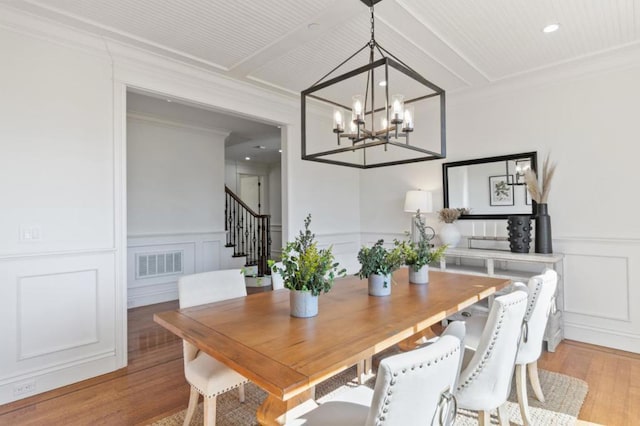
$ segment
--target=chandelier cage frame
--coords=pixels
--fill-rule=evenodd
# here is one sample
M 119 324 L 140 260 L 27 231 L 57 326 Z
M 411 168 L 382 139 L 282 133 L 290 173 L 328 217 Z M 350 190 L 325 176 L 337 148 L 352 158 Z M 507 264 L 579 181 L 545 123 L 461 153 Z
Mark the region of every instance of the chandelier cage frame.
M 310 87 L 301 92 L 301 157 L 305 160 L 365 169 L 441 159 L 446 158 L 446 98 L 444 90 L 422 76 L 379 44 L 375 39 L 374 14 L 373 5 L 382 0 L 360 0 L 370 8 L 371 18 L 371 39 L 362 47 L 326 74 Z M 335 148 L 316 152 L 307 152 L 307 113 L 313 102 L 320 102 L 354 114 L 353 107 L 318 95 L 317 92 L 357 76 L 366 73 L 365 95 L 361 121 L 352 120 L 357 128 L 356 133 L 345 134 L 344 129 L 333 129 L 337 143 Z M 431 98 L 439 98 L 439 152 L 434 149 L 428 149 L 411 144 L 409 136 L 414 127 L 398 129 L 402 121 L 390 120 L 390 113 L 392 109 L 390 93 L 390 70 L 395 70 L 433 93 L 404 100 L 406 106 Z M 367 149 L 382 146 L 386 152 L 388 145 L 409 150 L 416 156 L 402 159 L 367 163 Z M 375 70 L 381 66 L 385 81 L 384 92 L 384 102 L 382 107 L 375 107 Z M 330 77 L 367 48 L 370 49 L 368 63 L 334 77 Z M 331 159 L 323 157 L 362 150 L 362 162 L 353 162 Z M 384 112 L 385 123 L 394 123 L 376 131 L 375 128 L 375 115 Z M 352 143 L 343 145 L 339 142 L 341 138 L 348 138 Z M 367 130 L 364 126 L 369 118 L 371 122 L 371 130 Z M 397 142 L 398 138 L 404 138 L 405 142 Z M 381 59 L 375 59 L 376 50 Z

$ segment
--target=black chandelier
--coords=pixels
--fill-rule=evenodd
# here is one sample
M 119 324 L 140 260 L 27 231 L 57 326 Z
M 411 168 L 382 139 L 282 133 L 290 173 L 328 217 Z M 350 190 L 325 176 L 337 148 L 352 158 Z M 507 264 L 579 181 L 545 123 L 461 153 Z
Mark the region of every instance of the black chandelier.
M 445 103 L 445 91 L 423 77 L 380 45 L 375 39 L 374 5 L 382 0 L 360 0 L 370 8 L 371 24 L 371 39 L 365 45 L 307 89 L 301 92 L 302 128 L 301 159 L 364 169 L 446 158 Z M 338 76 L 331 77 L 340 69 L 364 56 L 368 47 L 368 63 Z M 412 94 L 407 99 L 399 93 Z M 392 87 L 395 94 L 390 96 Z

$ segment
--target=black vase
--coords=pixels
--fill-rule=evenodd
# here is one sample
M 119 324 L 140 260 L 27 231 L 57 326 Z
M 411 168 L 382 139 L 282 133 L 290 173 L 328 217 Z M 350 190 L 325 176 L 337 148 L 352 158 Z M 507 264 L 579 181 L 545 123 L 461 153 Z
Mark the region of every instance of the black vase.
M 531 217 L 528 215 L 514 215 L 512 216 L 508 216 L 508 222 L 509 240 L 511 252 L 520 253 L 527 253 L 530 251 L 531 235 Z
M 552 240 L 551 221 L 548 212 L 548 207 L 546 203 L 542 204 L 537 204 L 537 212 L 535 220 L 535 252 L 537 253 L 546 254 L 553 253 L 552 244 Z

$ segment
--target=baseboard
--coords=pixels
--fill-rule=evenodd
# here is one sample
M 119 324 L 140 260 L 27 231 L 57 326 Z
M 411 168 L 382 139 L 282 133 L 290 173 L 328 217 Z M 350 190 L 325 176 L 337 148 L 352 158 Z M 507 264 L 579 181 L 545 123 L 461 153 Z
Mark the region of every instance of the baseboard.
M 582 325 L 564 322 L 564 338 L 591 344 L 613 348 L 629 352 L 640 353 L 640 336 L 635 334 L 599 329 Z
M 127 307 L 132 308 L 170 301 L 178 299 L 177 279 L 175 281 L 143 287 L 129 288 L 127 296 Z
M 103 354 L 96 355 L 68 363 L 67 364 L 43 371 L 17 377 L 3 383 L 0 387 L 0 405 L 9 403 L 64 386 L 114 371 L 118 368 L 116 356 L 112 350 Z M 27 389 L 16 396 L 16 388 Z

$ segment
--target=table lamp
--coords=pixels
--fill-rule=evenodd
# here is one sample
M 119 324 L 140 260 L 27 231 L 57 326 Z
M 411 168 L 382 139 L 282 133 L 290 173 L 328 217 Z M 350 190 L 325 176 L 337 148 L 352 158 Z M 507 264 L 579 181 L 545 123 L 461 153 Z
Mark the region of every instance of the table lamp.
M 411 241 L 419 241 L 419 234 L 416 225 L 417 221 L 422 221 L 421 214 L 424 213 L 429 213 L 433 211 L 432 197 L 432 193 L 428 191 L 418 190 L 411 190 L 406 192 L 404 210 L 405 212 L 416 213 L 412 216 L 411 227 Z

